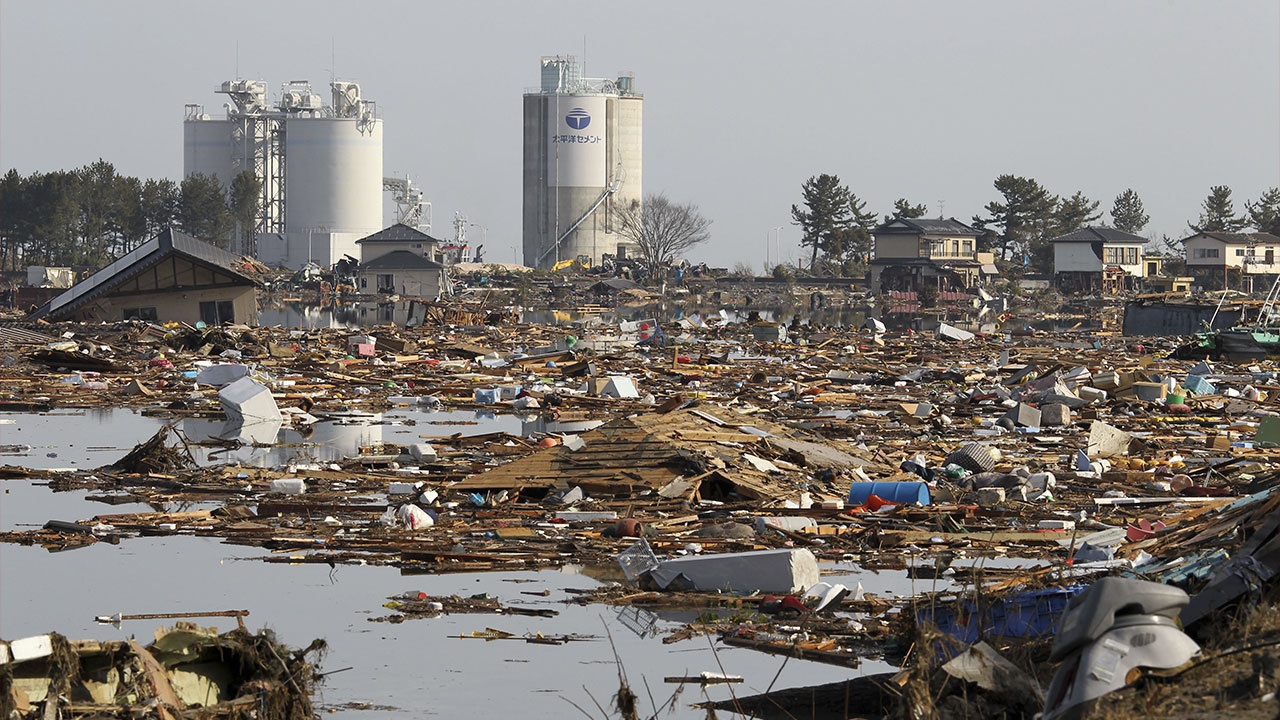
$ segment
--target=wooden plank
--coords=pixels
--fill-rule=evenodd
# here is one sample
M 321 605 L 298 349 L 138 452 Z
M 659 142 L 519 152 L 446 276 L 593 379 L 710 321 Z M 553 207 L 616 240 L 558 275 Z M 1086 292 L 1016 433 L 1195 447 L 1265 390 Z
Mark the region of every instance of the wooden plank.
M 129 646 L 138 658 L 145 674 L 147 683 L 154 697 L 158 702 L 156 709 L 158 716 L 163 720 L 177 720 L 184 706 L 171 685 L 163 667 L 154 656 L 134 639 L 130 638 L 127 642 Z

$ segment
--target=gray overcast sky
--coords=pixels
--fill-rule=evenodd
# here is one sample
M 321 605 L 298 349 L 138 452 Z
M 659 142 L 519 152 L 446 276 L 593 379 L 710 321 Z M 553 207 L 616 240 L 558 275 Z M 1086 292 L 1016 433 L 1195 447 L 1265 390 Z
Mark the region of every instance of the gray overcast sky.
M 789 211 L 807 177 L 834 173 L 881 215 L 900 196 L 966 221 L 997 197 L 991 182 L 1002 172 L 1033 177 L 1059 196 L 1080 190 L 1109 210 L 1114 196 L 1132 186 L 1153 219 L 1144 234 L 1183 236 L 1212 184 L 1230 185 L 1238 208 L 1280 182 L 1280 4 L 1274 0 L 1005 2 L 638 2 L 630 3 L 242 1 L 221 2 L 6 0 L 0 6 L 0 166 L 24 173 L 77 168 L 102 157 L 128 176 L 181 178 L 183 104 L 200 103 L 220 117 L 224 97 L 212 91 L 219 82 L 239 76 L 269 81 L 273 98 L 284 81 L 309 78 L 326 96 L 330 73 L 359 82 L 385 118 L 386 174 L 412 174 L 434 204 L 433 234 L 447 238 L 455 210 L 488 229 L 488 259 L 509 261 L 521 235 L 521 94 L 539 83 L 538 60 L 542 55 L 585 54 L 587 76 L 608 77 L 630 70 L 644 95 L 644 190 L 698 206 L 712 222 L 713 238 L 694 258 L 729 267 L 741 260 L 762 268 L 767 233 L 781 224 L 784 254 L 799 255 Z

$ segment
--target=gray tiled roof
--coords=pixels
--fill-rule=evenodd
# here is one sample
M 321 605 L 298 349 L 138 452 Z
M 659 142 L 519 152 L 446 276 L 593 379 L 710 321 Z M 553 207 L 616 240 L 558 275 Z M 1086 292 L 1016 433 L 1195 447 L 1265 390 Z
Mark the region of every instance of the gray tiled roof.
M 418 242 L 440 244 L 442 241 L 416 229 L 401 223 L 397 223 L 389 227 L 356 241 L 357 244 L 394 243 Z
M 88 301 L 108 293 L 115 287 L 171 255 L 183 256 L 197 263 L 212 267 L 243 280 L 247 284 L 258 284 L 258 280 L 241 272 L 232 266 L 240 257 L 225 251 L 172 228 L 168 228 L 152 239 L 142 244 L 54 298 L 34 313 L 35 318 L 53 313 L 69 311 Z
M 1240 233 L 1209 231 L 1198 233 L 1183 239 L 1183 243 L 1197 237 L 1206 237 L 1217 240 L 1227 244 L 1273 244 L 1280 243 L 1280 237 L 1264 232 Z
M 445 266 L 419 254 L 406 250 L 396 250 L 368 261 L 360 266 L 360 270 L 397 269 L 441 269 Z
M 1146 244 L 1149 239 L 1111 227 L 1089 226 L 1051 239 L 1051 242 L 1074 243 L 1090 243 L 1099 242 L 1115 244 Z
M 980 231 L 954 218 L 943 219 L 909 218 L 898 217 L 872 230 L 872 234 L 906 233 L 928 235 L 963 236 L 977 236 L 982 235 Z

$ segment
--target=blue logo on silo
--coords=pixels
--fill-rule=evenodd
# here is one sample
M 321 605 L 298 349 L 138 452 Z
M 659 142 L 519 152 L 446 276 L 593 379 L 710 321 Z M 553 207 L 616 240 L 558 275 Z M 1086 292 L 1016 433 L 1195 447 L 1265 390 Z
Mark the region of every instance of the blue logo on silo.
M 582 130 L 588 127 L 591 121 L 589 113 L 582 108 L 574 108 L 566 115 L 565 120 L 569 127 L 575 130 Z

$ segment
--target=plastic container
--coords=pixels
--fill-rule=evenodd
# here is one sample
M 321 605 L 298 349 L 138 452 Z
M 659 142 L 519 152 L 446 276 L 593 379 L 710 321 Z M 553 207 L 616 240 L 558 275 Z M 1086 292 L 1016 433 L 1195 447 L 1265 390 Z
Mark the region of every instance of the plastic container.
M 301 478 L 280 478 L 271 481 L 269 485 L 268 491 L 272 493 L 295 494 L 304 494 L 306 489 L 305 480 Z
M 923 482 L 856 482 L 851 484 L 848 500 L 848 505 L 856 507 L 864 505 L 872 494 L 884 500 L 897 504 L 909 504 L 930 505 L 930 493 L 928 485 Z

